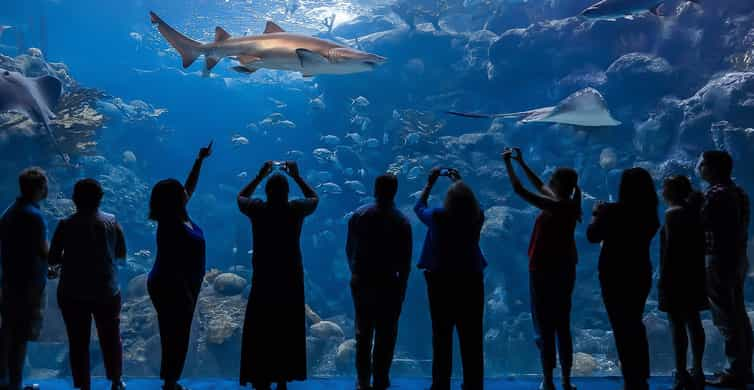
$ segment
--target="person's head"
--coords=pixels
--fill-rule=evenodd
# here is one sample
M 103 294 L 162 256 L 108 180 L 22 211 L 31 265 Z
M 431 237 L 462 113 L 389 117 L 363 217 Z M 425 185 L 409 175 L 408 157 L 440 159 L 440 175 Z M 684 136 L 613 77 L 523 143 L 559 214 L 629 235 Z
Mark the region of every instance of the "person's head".
M 578 183 L 578 174 L 573 168 L 558 168 L 552 175 L 550 180 L 548 186 L 555 194 L 558 197 L 562 199 L 570 198 L 572 195 L 574 190 Z
M 693 191 L 693 188 L 691 182 L 687 176 L 681 175 L 671 176 L 665 179 L 663 183 L 663 197 L 668 204 L 673 205 L 678 205 L 683 203 L 688 200 Z
M 96 211 L 99 207 L 104 194 L 103 190 L 99 182 L 94 179 L 88 178 L 80 180 L 75 184 L 72 199 L 78 211 L 85 212 Z
M 635 167 L 625 170 L 622 174 L 619 191 L 618 202 L 638 210 L 644 210 L 656 212 L 659 201 L 656 191 L 654 182 L 649 172 L 642 168 Z
M 289 189 L 289 184 L 287 178 L 283 175 L 279 173 L 274 173 L 276 174 L 271 175 L 266 183 L 265 190 L 268 202 L 277 203 L 283 203 L 288 201 Z
M 392 174 L 379 175 L 375 180 L 374 195 L 377 204 L 384 205 L 390 205 L 394 203 L 394 199 L 398 189 L 398 180 L 396 176 Z
M 31 167 L 22 171 L 19 176 L 19 188 L 21 197 L 29 201 L 38 202 L 46 198 L 48 194 L 48 181 L 45 171 L 37 167 Z
M 471 188 L 462 181 L 455 181 L 450 187 L 447 192 L 444 202 L 444 207 L 449 216 L 454 218 L 475 220 L 481 214 L 480 206 L 474 193 Z
M 710 183 L 716 183 L 730 180 L 733 168 L 733 160 L 731 156 L 728 152 L 719 150 L 714 150 L 712 151 L 707 151 L 702 153 L 697 168 L 702 179 Z
M 150 200 L 150 207 L 149 218 L 157 222 L 173 220 L 174 221 L 184 221 L 188 220 L 188 214 L 186 210 L 186 205 L 188 200 L 188 196 L 182 183 L 175 179 L 166 179 L 159 182 L 153 187 Z

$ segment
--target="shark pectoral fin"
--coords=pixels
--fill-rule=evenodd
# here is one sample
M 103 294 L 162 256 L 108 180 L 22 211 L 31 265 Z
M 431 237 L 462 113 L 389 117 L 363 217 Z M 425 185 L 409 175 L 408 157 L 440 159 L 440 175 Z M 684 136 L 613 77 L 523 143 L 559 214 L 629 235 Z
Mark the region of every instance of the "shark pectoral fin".
M 259 69 L 248 68 L 244 66 L 236 66 L 231 69 L 239 73 L 248 74 L 252 74 L 258 70 Z
M 275 23 L 271 21 L 267 21 L 265 31 L 264 29 L 264 34 L 275 33 L 281 33 L 286 31 L 282 29 L 282 28 Z
M 231 38 L 231 35 L 221 27 L 217 26 L 215 30 L 215 42 L 221 42 L 227 40 Z
M 261 60 L 261 58 L 256 56 L 248 55 L 242 55 L 237 57 L 237 60 L 243 65 L 247 65 Z
M 304 48 L 300 48 L 295 50 L 299 59 L 302 67 L 325 64 L 329 63 L 328 59 L 324 57 L 320 54 Z
M 52 110 L 57 104 L 62 92 L 62 85 L 61 81 L 54 77 L 50 76 L 42 76 L 31 80 L 39 93 L 39 95 L 44 101 L 47 106 Z
M 211 71 L 217 64 L 220 60 L 220 58 L 214 57 L 206 57 L 206 71 Z

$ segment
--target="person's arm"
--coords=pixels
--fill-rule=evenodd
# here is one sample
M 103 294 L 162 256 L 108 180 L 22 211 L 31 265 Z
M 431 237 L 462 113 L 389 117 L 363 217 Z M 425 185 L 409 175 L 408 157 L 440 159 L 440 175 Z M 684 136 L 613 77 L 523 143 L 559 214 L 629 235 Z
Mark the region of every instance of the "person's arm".
M 354 270 L 354 266 L 357 244 L 356 230 L 357 228 L 357 215 L 358 214 L 354 213 L 349 220 L 348 225 L 347 237 L 346 248 L 346 253 L 349 266 L 352 273 Z
M 597 203 L 594 207 L 592 220 L 587 228 L 587 238 L 590 243 L 601 243 L 607 236 L 608 225 L 607 216 L 607 205 L 603 203 Z
M 555 196 L 552 192 L 544 183 L 541 179 L 528 165 L 525 161 L 522 154 L 520 148 L 515 148 L 512 150 L 516 153 L 511 157 L 518 162 L 524 171 L 527 178 L 530 182 L 535 188 L 538 192 L 548 197 L 554 198 Z
M 270 160 L 264 163 L 256 177 L 250 181 L 247 185 L 242 188 L 237 197 L 237 202 L 239 210 L 243 213 L 246 213 L 251 203 L 251 197 L 264 179 L 272 170 L 273 163 Z
M 212 151 L 213 142 L 210 142 L 208 146 L 201 148 L 197 157 L 193 165 L 188 177 L 185 182 L 184 187 L 189 199 L 190 199 L 195 191 L 199 178 L 202 166 L 204 160 L 211 155 Z
M 413 250 L 413 242 L 411 225 L 408 221 L 404 221 L 403 226 L 401 249 L 402 258 L 401 261 L 399 275 L 401 282 L 404 283 L 404 289 L 408 280 L 411 270 Z
M 127 250 L 124 232 L 122 226 L 116 222 L 115 227 L 116 241 L 114 253 L 116 260 L 125 261 L 127 254 Z
M 433 168 L 430 173 L 427 183 L 423 189 L 421 194 L 414 208 L 414 211 L 418 218 L 426 225 L 431 225 L 431 211 L 428 207 L 428 200 L 434 185 L 439 177 L 441 172 L 439 168 Z
M 582 208 L 583 197 L 581 189 L 577 184 L 575 187 L 573 196 L 571 200 L 577 213 L 578 217 L 577 219 L 579 223 L 582 222 L 583 213 Z
M 53 236 L 49 250 L 48 258 L 48 262 L 50 266 L 54 266 L 61 265 L 63 262 L 64 251 L 63 247 L 64 241 L 64 221 L 60 220 L 54 232 Z
M 304 215 L 310 215 L 316 210 L 319 200 L 317 193 L 300 175 L 297 163 L 293 161 L 287 161 L 285 167 L 285 171 L 294 181 L 299 187 L 305 199 L 301 203 L 303 206 L 303 211 Z
M 526 189 L 521 182 L 516 173 L 512 163 L 513 155 L 513 150 L 505 150 L 502 155 L 510 181 L 515 193 L 524 200 L 530 204 L 540 209 L 547 210 L 551 210 L 558 206 L 558 201 L 546 196 L 536 194 Z

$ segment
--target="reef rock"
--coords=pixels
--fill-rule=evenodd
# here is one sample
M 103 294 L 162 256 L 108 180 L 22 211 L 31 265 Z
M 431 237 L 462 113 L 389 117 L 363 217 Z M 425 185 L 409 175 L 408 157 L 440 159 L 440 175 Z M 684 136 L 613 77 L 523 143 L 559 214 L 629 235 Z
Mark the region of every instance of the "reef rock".
M 215 291 L 223 295 L 229 296 L 241 294 L 248 283 L 243 277 L 232 273 L 224 273 L 219 275 L 214 279 L 213 286 Z
M 597 360 L 593 356 L 586 353 L 580 352 L 576 352 L 573 357 L 573 376 L 592 376 L 599 367 Z
M 337 324 L 333 322 L 329 321 L 320 321 L 310 327 L 310 332 L 313 337 L 320 339 L 326 340 L 331 339 L 342 340 L 344 337 L 344 333 L 341 327 Z
M 349 372 L 353 370 L 356 352 L 356 339 L 350 339 L 345 341 L 339 345 L 336 352 L 335 363 L 336 367 L 342 372 Z
M 607 86 L 609 91 L 616 96 L 630 96 L 632 101 L 650 101 L 662 96 L 672 90 L 674 83 L 674 69 L 664 58 L 644 53 L 630 53 L 622 56 L 610 65 L 606 72 L 608 81 Z

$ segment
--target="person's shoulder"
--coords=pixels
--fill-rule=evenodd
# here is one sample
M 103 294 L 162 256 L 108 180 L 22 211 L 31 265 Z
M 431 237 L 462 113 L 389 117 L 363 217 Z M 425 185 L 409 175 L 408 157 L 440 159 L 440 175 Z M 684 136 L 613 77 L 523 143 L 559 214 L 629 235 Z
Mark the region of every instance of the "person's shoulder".
M 117 219 L 115 215 L 111 213 L 100 211 L 98 214 L 98 218 L 104 221 L 105 222 L 112 223 L 116 223 Z

